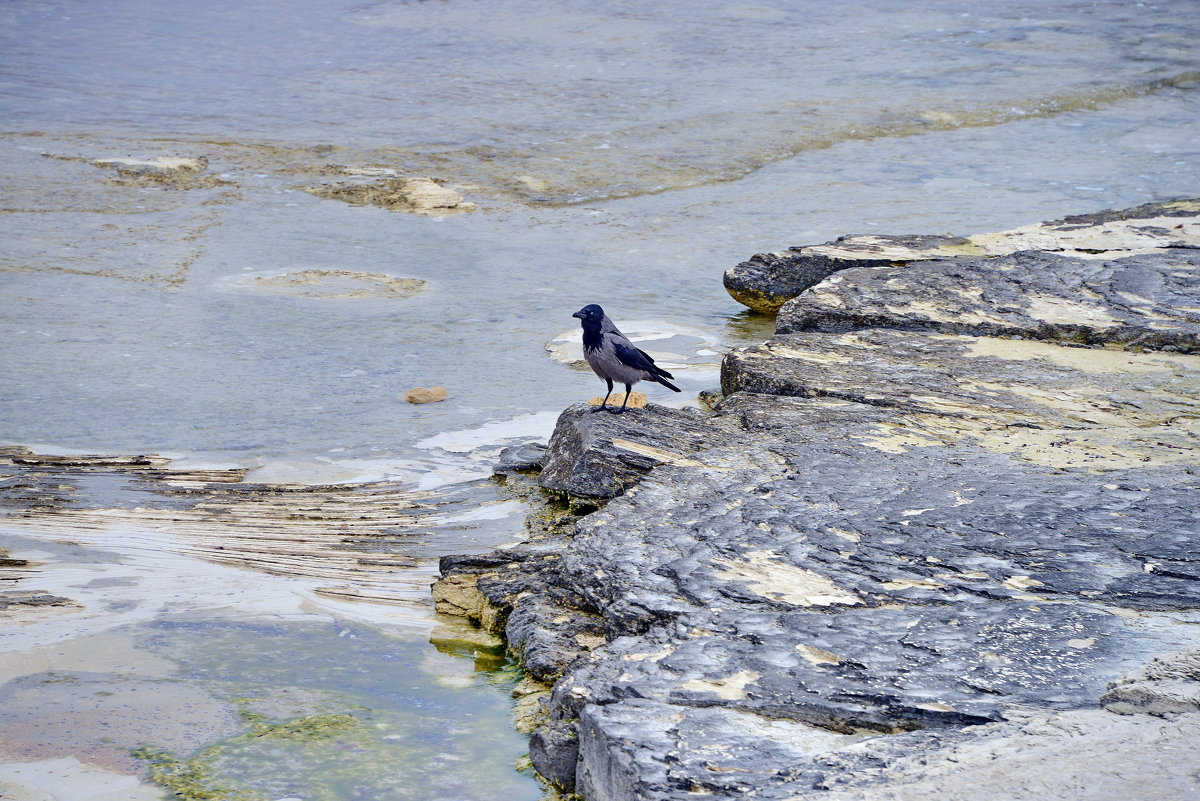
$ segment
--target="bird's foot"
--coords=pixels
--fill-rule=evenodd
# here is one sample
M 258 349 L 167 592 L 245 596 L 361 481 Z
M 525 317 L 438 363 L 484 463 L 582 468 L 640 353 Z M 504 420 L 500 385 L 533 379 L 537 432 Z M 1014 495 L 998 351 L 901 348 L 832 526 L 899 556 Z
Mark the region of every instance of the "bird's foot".
M 621 408 L 609 408 L 610 413 L 615 414 L 620 414 L 625 413 L 626 409 L 623 407 Z
M 611 408 L 607 407 L 604 405 L 599 405 L 601 406 L 591 407 L 590 412 L 594 413 L 606 410 L 611 411 Z

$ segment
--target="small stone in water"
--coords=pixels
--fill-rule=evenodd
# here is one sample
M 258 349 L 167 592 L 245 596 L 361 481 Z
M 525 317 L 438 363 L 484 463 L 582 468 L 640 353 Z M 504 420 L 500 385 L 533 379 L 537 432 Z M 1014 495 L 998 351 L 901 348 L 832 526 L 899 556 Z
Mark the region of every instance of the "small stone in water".
M 411 389 L 406 393 L 405 398 L 406 401 L 413 404 L 421 404 L 433 402 L 439 402 L 445 400 L 448 396 L 447 390 L 441 386 L 429 388 L 419 387 Z

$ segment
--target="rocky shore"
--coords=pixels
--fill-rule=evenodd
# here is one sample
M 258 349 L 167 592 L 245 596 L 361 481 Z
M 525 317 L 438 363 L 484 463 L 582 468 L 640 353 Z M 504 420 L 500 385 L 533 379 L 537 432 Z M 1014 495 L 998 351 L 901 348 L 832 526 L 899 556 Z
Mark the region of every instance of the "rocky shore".
M 776 334 L 767 342 L 725 355 L 721 395 L 710 413 L 651 406 L 617 417 L 575 406 L 564 411 L 549 444 L 508 451 L 496 470 L 532 500 L 529 541 L 483 556 L 446 557 L 433 591 L 440 611 L 465 616 L 504 636 L 531 678 L 524 684 L 532 763 L 552 785 L 590 801 L 697 798 L 1175 799 L 1200 793 L 1200 547 L 1200 201 L 1183 200 L 968 237 L 861 237 L 754 257 L 725 276 L 731 294 L 754 308 L 778 313 Z

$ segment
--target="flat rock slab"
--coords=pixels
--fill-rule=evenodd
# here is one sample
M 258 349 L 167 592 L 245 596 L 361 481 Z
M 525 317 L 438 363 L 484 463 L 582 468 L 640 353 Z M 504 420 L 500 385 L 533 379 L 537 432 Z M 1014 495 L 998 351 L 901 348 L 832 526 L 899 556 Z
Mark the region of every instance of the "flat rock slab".
M 823 245 L 796 247 L 780 252 L 759 254 L 725 272 L 724 285 L 734 299 L 754 310 L 773 314 L 785 303 L 836 272 L 853 267 L 890 267 L 924 261 L 963 257 L 994 257 L 1032 250 L 1111 259 L 1164 252 L 1169 249 L 1200 247 L 1200 200 L 1181 200 L 1162 203 L 1153 203 L 1130 209 L 1075 216 L 1000 232 L 961 237 L 944 235 L 868 236 L 848 236 Z
M 489 556 L 444 559 L 439 592 L 454 590 L 483 626 L 505 631 L 514 653 L 552 688 L 530 740 L 530 759 L 543 776 L 590 799 L 758 799 L 1055 798 L 1183 797 L 1197 789 L 1194 741 L 1200 736 L 1200 551 L 1200 362 L 1192 220 L 1199 208 L 1184 203 L 1061 220 L 988 238 L 844 241 L 807 264 L 817 273 L 839 259 L 838 273 L 784 307 L 772 340 L 725 355 L 721 399 L 712 414 L 647 407 L 616 418 L 574 407 L 564 412 L 547 451 L 540 484 L 593 511 L 521 546 Z
M 1015 721 L 955 730 L 938 729 L 865 739 L 844 736 L 830 742 L 801 726 L 717 708 L 687 710 L 651 701 L 631 700 L 619 705 L 588 707 L 581 718 L 580 793 L 587 799 L 660 799 L 664 801 L 694 801 L 697 797 L 776 799 L 818 798 L 833 801 L 905 801 L 928 798 L 974 801 L 1005 799 L 1097 799 L 1104 801 L 1189 798 L 1197 789 L 1200 752 L 1193 747 L 1197 723 L 1191 719 L 1112 715 L 1099 710 L 1017 715 Z
M 732 351 L 726 357 L 722 382 L 725 394 L 748 392 L 762 395 L 832 399 L 906 412 L 903 418 L 882 418 L 871 428 L 841 435 L 884 452 L 966 441 L 1046 466 L 1109 469 L 1146 464 L 1195 463 L 1200 453 L 1200 421 L 1195 400 L 1200 396 L 1200 356 L 1168 353 L 1143 353 L 1059 346 L 1042 342 L 869 329 L 842 334 L 798 334 L 778 336 L 761 345 Z
M 1107 344 L 1139 349 L 1166 349 L 1187 353 L 1200 351 L 1200 246 L 1110 259 L 1041 252 L 1024 252 L 992 258 L 939 259 L 914 265 L 859 267 L 836 275 L 784 305 L 777 320 L 777 333 L 812 331 L 844 331 L 868 327 L 980 335 L 1013 336 L 1088 345 Z
M 961 439 L 893 449 L 871 444 L 882 424 L 902 432 L 915 415 L 903 409 L 824 398 L 776 398 L 742 392 L 727 400 L 720 416 L 743 425 L 743 441 L 697 451 L 689 464 L 661 464 L 632 488 L 577 524 L 569 542 L 538 563 L 537 580 L 520 583 L 506 592 L 525 659 L 559 668 L 543 732 L 530 743 L 535 763 L 563 784 L 578 781 L 590 798 L 624 798 L 611 785 L 621 775 L 648 798 L 671 798 L 681 785 L 736 798 L 751 785 L 765 798 L 820 784 L 839 771 L 781 761 L 796 733 L 758 750 L 738 746 L 726 731 L 701 725 L 712 708 L 760 721 L 770 744 L 772 721 L 842 733 L 942 729 L 1007 720 L 1026 708 L 1066 711 L 1096 707 L 1110 684 L 1199 633 L 1177 625 L 1200 607 L 1193 539 L 1199 520 L 1191 499 L 1200 488 L 1200 470 L 1185 464 L 1098 471 L 1045 465 Z M 651 746 L 663 739 L 660 722 L 626 706 L 648 702 L 693 733 L 686 749 L 664 752 Z M 573 624 L 563 610 L 586 610 L 605 644 L 582 648 L 551 632 Z M 527 632 L 541 628 L 544 643 L 569 644 L 548 660 Z M 649 749 L 632 764 L 618 742 L 645 744 Z

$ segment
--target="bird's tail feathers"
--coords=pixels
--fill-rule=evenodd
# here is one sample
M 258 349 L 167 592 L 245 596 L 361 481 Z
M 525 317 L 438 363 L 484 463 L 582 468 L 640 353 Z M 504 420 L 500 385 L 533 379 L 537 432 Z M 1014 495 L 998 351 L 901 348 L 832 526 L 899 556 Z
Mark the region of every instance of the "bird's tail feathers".
M 664 379 L 662 376 L 654 376 L 654 380 L 658 383 L 676 392 L 682 392 L 678 387 Z

